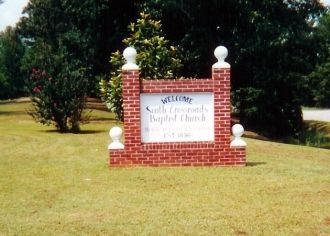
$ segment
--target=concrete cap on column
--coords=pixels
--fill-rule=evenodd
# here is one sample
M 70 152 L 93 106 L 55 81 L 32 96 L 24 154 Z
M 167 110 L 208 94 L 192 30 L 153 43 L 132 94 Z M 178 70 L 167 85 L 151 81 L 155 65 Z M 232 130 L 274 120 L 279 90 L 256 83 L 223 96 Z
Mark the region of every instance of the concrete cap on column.
M 117 126 L 113 127 L 112 127 L 109 132 L 109 135 L 112 140 L 108 147 L 109 150 L 114 149 L 124 149 L 124 144 L 122 144 L 120 140 L 123 132 L 121 128 Z
M 230 68 L 230 64 L 224 61 L 225 59 L 228 55 L 228 51 L 226 47 L 222 46 L 219 46 L 214 50 L 214 54 L 218 61 L 214 64 L 213 64 L 212 68 L 215 69 L 223 69 Z
M 136 50 L 132 47 L 128 47 L 123 51 L 123 55 L 127 63 L 122 66 L 122 70 L 139 70 L 139 68 L 137 64 L 136 63 L 136 58 L 137 54 Z
M 240 124 L 234 124 L 232 128 L 232 132 L 234 136 L 234 139 L 231 141 L 230 146 L 231 147 L 245 147 L 247 145 L 246 142 L 240 137 L 243 135 L 244 131 L 244 129 L 242 125 Z

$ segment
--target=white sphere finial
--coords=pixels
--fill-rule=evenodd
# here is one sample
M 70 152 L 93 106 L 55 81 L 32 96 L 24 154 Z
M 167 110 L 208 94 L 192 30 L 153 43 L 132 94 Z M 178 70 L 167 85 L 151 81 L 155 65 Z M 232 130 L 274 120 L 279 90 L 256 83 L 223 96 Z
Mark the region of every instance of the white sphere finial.
M 216 58 L 217 58 L 219 62 L 224 62 L 224 60 L 228 55 L 228 51 L 226 47 L 222 46 L 218 46 L 214 51 L 214 54 Z
M 126 61 L 126 65 L 125 63 L 122 68 L 124 70 L 138 70 L 139 68 L 136 64 L 136 58 L 137 54 L 136 50 L 132 47 L 128 47 L 123 51 L 123 55 Z
M 230 144 L 231 147 L 242 147 L 246 146 L 246 142 L 240 137 L 243 135 L 244 131 L 244 129 L 242 125 L 240 124 L 235 124 L 232 128 L 232 132 L 234 136 L 234 138 L 232 142 Z
M 124 149 L 124 146 L 120 141 L 122 134 L 123 133 L 121 128 L 117 126 L 111 128 L 109 132 L 109 136 L 111 137 L 113 143 L 109 144 L 108 149 Z
M 228 55 L 228 51 L 226 47 L 222 46 L 218 46 L 214 51 L 214 54 L 218 61 L 211 67 L 214 68 L 230 68 L 230 64 L 224 61 L 225 59 Z

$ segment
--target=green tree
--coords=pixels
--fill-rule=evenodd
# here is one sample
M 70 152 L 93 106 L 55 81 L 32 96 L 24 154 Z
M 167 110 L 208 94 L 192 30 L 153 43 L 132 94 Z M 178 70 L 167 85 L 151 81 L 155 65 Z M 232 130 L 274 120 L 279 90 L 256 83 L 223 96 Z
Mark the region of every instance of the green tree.
M 24 56 L 25 48 L 15 28 L 11 27 L 7 27 L 4 31 L 0 33 L 0 99 L 11 98 L 23 95 L 25 91 L 25 85 L 23 72 L 21 70 L 21 58 Z
M 213 54 L 214 48 L 220 44 L 227 46 L 230 52 L 228 59 L 232 66 L 232 84 L 233 92 L 240 102 L 237 105 L 244 125 L 253 126 L 270 135 L 277 136 L 293 135 L 299 132 L 302 122 L 300 106 L 306 89 L 306 76 L 314 70 L 316 64 L 322 61 L 321 55 L 318 49 L 320 42 L 314 35 L 315 23 L 325 10 L 318 0 L 293 0 L 279 1 L 275 0 L 261 1 L 239 0 L 179 1 L 175 0 L 161 1 L 157 0 L 135 1 L 124 0 L 120 1 L 66 0 L 31 0 L 25 11 L 29 16 L 23 18 L 20 24 L 21 31 L 30 46 L 40 40 L 52 46 L 56 52 L 60 41 L 72 57 L 80 61 L 90 82 L 89 90 L 93 90 L 97 81 L 95 76 L 102 75 L 107 75 L 111 64 L 107 63 L 110 53 L 118 49 L 123 50 L 121 40 L 125 34 L 127 24 L 137 17 L 139 10 L 146 10 L 160 18 L 163 24 L 163 30 L 170 41 L 184 48 L 182 57 L 184 75 L 189 77 L 197 75 L 201 77 L 209 76 L 210 66 L 214 63 Z
M 33 45 L 39 39 L 57 49 L 60 40 L 66 48 L 69 54 L 83 63 L 85 68 L 89 68 L 87 77 L 89 81 L 89 94 L 94 95 L 98 94 L 98 76 L 109 73 L 109 65 L 108 61 L 111 53 L 119 48 L 127 26 L 137 15 L 134 5 L 128 0 L 114 1 L 102 0 L 98 1 L 90 0 L 31 0 L 24 11 L 27 15 L 22 18 L 19 24 L 19 28 L 28 45 Z
M 318 59 L 318 43 L 313 34 L 317 20 L 326 11 L 318 0 L 260 1 L 235 0 L 223 1 L 216 0 L 202 1 L 197 0 L 185 1 L 177 1 L 173 0 L 165 1 L 151 0 L 146 3 L 148 7 L 154 10 L 161 9 L 160 13 L 165 32 L 170 40 L 180 44 L 184 49 L 185 54 L 184 67 L 184 73 L 189 76 L 196 74 L 203 77 L 209 75 L 210 67 L 214 62 L 212 53 L 215 47 L 221 44 L 227 46 L 230 52 L 228 60 L 232 66 L 232 87 L 235 100 L 240 102 L 236 104 L 241 116 L 241 121 L 244 125 L 256 128 L 268 135 L 277 136 L 296 135 L 302 127 L 301 107 L 304 90 L 305 77 L 314 69 Z
M 311 96 L 310 97 L 310 101 L 309 105 L 321 107 L 330 107 L 330 89 L 329 91 L 330 83 L 330 15 L 329 11 L 325 16 L 321 18 L 316 30 L 316 37 L 320 43 L 319 52 L 320 62 L 316 69 L 308 76 L 308 87 L 310 91 Z
M 129 32 L 129 36 L 123 40 L 124 45 L 133 47 L 138 51 L 137 62 L 140 68 L 140 77 L 147 79 L 174 79 L 181 67 L 181 59 L 177 47 L 171 45 L 169 41 L 163 35 L 161 22 L 153 19 L 153 17 L 149 14 L 142 12 L 139 19 L 135 23 L 131 23 L 128 28 Z M 109 108 L 115 113 L 118 120 L 123 120 L 122 95 L 121 66 L 124 64 L 120 51 L 117 51 L 112 54 L 110 62 L 112 70 L 111 71 L 111 78 L 109 81 L 105 80 L 101 80 L 101 92 Z
M 28 48 L 27 52 L 22 60 L 24 69 L 30 73 L 30 79 L 28 84 L 34 108 L 30 113 L 35 119 L 43 124 L 49 125 L 53 123 L 60 132 L 79 132 L 80 128 L 80 123 L 84 121 L 83 111 L 85 107 L 87 93 L 93 85 L 91 69 L 87 60 L 89 55 L 86 51 L 87 40 L 82 33 L 73 22 L 69 15 L 64 11 L 65 1 L 49 0 L 45 1 L 31 0 L 25 10 L 28 16 L 22 19 L 19 25 L 21 34 L 25 37 Z
M 322 64 L 316 68 L 316 70 L 311 73 L 309 77 L 310 79 L 310 85 L 312 89 L 313 105 L 317 106 L 318 107 L 325 107 L 330 108 L 330 60 L 329 58 L 327 62 Z
M 83 110 L 85 106 L 86 94 L 95 95 L 97 83 L 96 77 L 108 68 L 107 62 L 110 51 L 109 47 L 116 44 L 117 37 L 112 37 L 112 33 L 116 30 L 120 31 L 122 20 L 127 21 L 126 17 L 116 20 L 119 14 L 132 16 L 128 13 L 121 12 L 121 7 L 127 5 L 128 1 L 124 0 L 120 4 L 116 1 L 110 4 L 105 0 L 97 1 L 87 0 L 81 1 L 75 0 L 71 1 L 63 0 L 31 0 L 23 11 L 28 15 L 22 17 L 18 25 L 20 32 L 29 48 L 23 59 L 23 67 L 30 75 L 29 86 L 35 109 L 30 114 L 37 120 L 44 124 L 54 123 L 61 132 L 79 132 L 79 124 L 83 119 Z

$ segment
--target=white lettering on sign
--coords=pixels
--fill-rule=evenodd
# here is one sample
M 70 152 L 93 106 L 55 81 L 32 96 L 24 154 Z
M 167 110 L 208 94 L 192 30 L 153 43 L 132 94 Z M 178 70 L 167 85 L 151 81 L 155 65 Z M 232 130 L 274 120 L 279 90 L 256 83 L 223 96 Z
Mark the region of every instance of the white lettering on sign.
M 141 138 L 143 143 L 160 142 L 181 142 L 204 141 L 214 141 L 214 108 L 213 93 L 181 93 L 179 94 L 141 94 L 140 97 L 141 127 Z

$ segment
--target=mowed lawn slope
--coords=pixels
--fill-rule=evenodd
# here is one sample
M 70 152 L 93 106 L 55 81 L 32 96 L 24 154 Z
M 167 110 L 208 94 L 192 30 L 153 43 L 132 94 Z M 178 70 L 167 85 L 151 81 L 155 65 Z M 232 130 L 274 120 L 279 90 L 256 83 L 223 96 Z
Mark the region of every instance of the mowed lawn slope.
M 109 142 L 108 131 L 115 123 L 112 114 L 102 111 L 93 111 L 91 123 L 82 127 L 83 134 L 61 134 L 54 132 L 52 127 L 46 127 L 35 123 L 26 113 L 30 103 L 2 103 L 0 105 L 0 235 L 330 235 L 330 150 L 290 145 L 247 139 L 248 147 L 248 167 L 224 168 L 144 168 L 112 169 L 108 167 L 107 146 Z

